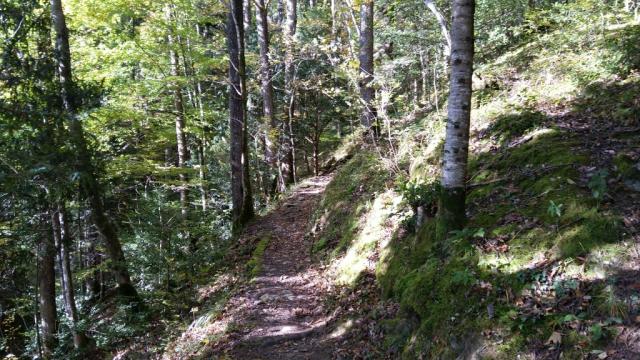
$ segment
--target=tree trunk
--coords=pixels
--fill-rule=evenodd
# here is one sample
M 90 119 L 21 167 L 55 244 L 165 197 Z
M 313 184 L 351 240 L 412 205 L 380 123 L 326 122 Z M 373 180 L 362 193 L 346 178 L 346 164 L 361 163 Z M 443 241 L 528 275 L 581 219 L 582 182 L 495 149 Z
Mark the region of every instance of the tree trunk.
M 293 124 L 295 109 L 294 67 L 293 60 L 293 56 L 295 36 L 297 28 L 297 0 L 286 0 L 286 17 L 284 34 L 285 50 L 285 57 L 284 61 L 285 71 L 285 96 L 286 120 L 282 123 L 281 132 L 281 164 L 282 182 L 279 186 L 279 191 L 284 191 L 287 185 L 292 184 L 295 180 L 294 148 L 293 129 Z
M 85 283 L 90 298 L 97 298 L 101 295 L 103 286 L 100 280 L 101 278 L 99 269 L 101 262 L 101 256 L 97 251 L 96 246 L 98 241 L 97 234 L 91 231 L 91 226 L 86 226 L 84 233 L 84 238 L 85 242 L 88 242 L 89 246 L 86 253 L 86 268 L 92 269 L 91 276 L 88 276 Z
M 422 83 L 423 87 L 422 94 L 423 96 L 421 100 L 425 105 L 430 102 L 428 78 L 429 69 L 428 68 L 426 56 L 424 52 L 420 52 L 419 58 L 420 62 L 420 67 L 422 79 Z
M 251 29 L 252 17 L 251 9 L 252 11 L 252 1 L 254 0 L 243 0 L 243 28 L 245 36 L 249 35 L 248 34 Z
M 440 226 L 438 231 L 439 235 L 446 237 L 451 230 L 461 229 L 466 222 L 465 207 L 467 166 L 472 90 L 471 86 L 473 67 L 474 45 L 474 20 L 475 0 L 454 0 L 452 11 L 452 50 L 450 62 L 451 72 L 448 116 L 444 149 L 442 176 L 442 184 L 443 190 L 440 209 Z
M 40 359 L 44 359 L 43 349 L 41 335 L 41 325 L 40 327 L 41 320 L 39 308 L 40 291 L 39 293 L 40 279 L 39 275 L 40 273 L 40 260 L 38 256 L 36 256 L 36 283 L 34 289 L 34 307 L 33 311 L 34 319 L 34 324 L 36 335 L 36 345 L 38 353 Z
M 55 246 L 51 235 L 47 232 L 43 237 L 42 241 L 39 247 L 38 257 L 39 261 L 39 308 L 41 325 L 40 325 L 42 337 L 43 355 L 45 359 L 52 358 L 57 342 L 57 331 L 56 327 L 57 321 L 57 315 L 55 297 Z
M 451 52 L 452 42 L 450 33 L 447 25 L 446 20 L 442 14 L 436 6 L 433 0 L 424 0 L 426 7 L 433 13 L 436 18 L 441 30 L 442 35 L 446 41 L 445 50 L 446 57 L 450 56 Z
M 206 166 L 204 150 L 204 140 L 200 139 L 198 142 L 198 150 L 199 172 L 200 183 L 201 197 L 201 207 L 203 212 L 206 212 L 208 204 L 207 198 L 207 194 L 208 190 L 207 183 Z
M 319 158 L 320 134 L 321 131 L 320 126 L 320 112 L 317 110 L 316 114 L 314 126 L 313 143 L 313 152 L 314 174 L 316 176 L 318 176 L 320 171 Z
M 174 79 L 171 85 L 175 112 L 175 124 L 177 147 L 177 165 L 180 170 L 179 179 L 181 184 L 179 190 L 181 213 L 182 218 L 185 219 L 188 214 L 188 192 L 187 177 L 184 171 L 188 155 L 187 150 L 187 143 L 185 129 L 184 102 L 181 88 L 179 84 L 175 79 L 179 76 L 179 56 L 177 50 L 173 48 L 176 46 L 171 29 L 167 37 L 167 43 L 169 48 L 170 68 L 170 74 Z M 165 10 L 166 20 L 172 25 L 172 13 L 171 5 L 168 5 Z
M 360 37 L 360 44 L 359 57 L 360 65 L 359 70 L 360 74 L 359 85 L 364 108 L 361 117 L 361 123 L 368 130 L 373 129 L 373 133 L 377 136 L 379 130 L 376 124 L 376 110 L 374 105 L 375 95 L 375 91 L 371 83 L 374 78 L 374 59 L 373 55 L 374 41 L 373 23 L 374 15 L 374 0 L 364 0 L 361 2 Z
M 75 349 L 80 349 L 85 348 L 88 344 L 88 339 L 83 331 L 77 329 L 77 325 L 79 320 L 75 299 L 75 290 L 73 285 L 73 281 L 68 247 L 71 240 L 68 223 L 68 219 L 64 207 L 60 207 L 51 213 L 51 217 L 53 232 L 53 236 L 58 255 L 58 262 L 61 273 L 61 281 L 66 315 L 72 326 L 73 341 Z
M 268 19 L 267 14 L 266 0 L 256 0 L 256 20 L 260 53 L 260 69 L 261 93 L 263 100 L 263 111 L 265 126 L 264 143 L 265 141 L 265 161 L 270 167 L 275 167 L 277 162 L 276 149 L 277 137 L 276 139 L 277 125 L 273 113 L 273 90 L 270 59 Z
M 335 47 L 338 40 L 338 35 L 337 12 L 337 0 L 330 0 L 331 22 L 331 50 L 334 54 L 336 51 Z M 334 65 L 334 62 L 332 58 L 332 65 Z
M 68 31 L 60 0 L 50 0 L 52 21 L 55 32 L 55 52 L 58 69 L 58 74 L 61 87 L 61 99 L 70 121 L 69 125 L 71 138 L 77 155 L 77 170 L 82 176 L 81 182 L 83 194 L 87 199 L 91 208 L 93 221 L 99 232 L 103 235 L 111 261 L 112 270 L 118 284 L 120 295 L 130 297 L 134 300 L 139 300 L 138 294 L 131 282 L 126 262 L 119 238 L 115 227 L 106 214 L 103 203 L 103 192 L 98 183 L 96 174 L 82 127 L 76 113 L 76 99 L 72 75 Z
M 280 25 L 283 21 L 284 20 L 285 8 L 284 1 L 286 0 L 277 0 L 277 8 L 275 16 L 274 22 Z
M 248 153 L 245 114 L 246 101 L 245 84 L 244 38 L 242 22 L 243 18 L 242 0 L 231 0 L 228 18 L 227 31 L 227 40 L 230 61 L 229 74 L 229 100 L 230 130 L 231 134 L 230 143 L 231 182 L 232 194 L 232 220 L 234 232 L 237 233 L 247 221 L 253 217 L 253 204 L 248 169 Z
M 439 103 L 439 83 L 437 67 L 438 67 L 438 52 L 435 53 L 435 58 L 433 64 L 433 82 L 434 98 L 436 110 L 437 113 L 440 114 Z
M 417 65 L 418 69 L 418 73 L 415 77 L 413 81 L 413 85 L 414 89 L 413 88 L 414 100 L 414 107 L 417 108 L 421 107 L 422 100 L 423 94 L 423 73 L 419 57 Z

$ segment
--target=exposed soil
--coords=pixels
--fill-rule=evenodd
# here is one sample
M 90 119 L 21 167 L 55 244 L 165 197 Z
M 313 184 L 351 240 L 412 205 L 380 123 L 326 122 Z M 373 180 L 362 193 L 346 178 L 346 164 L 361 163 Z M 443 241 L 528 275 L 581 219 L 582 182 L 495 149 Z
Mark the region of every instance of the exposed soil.
M 325 302 L 331 291 L 331 286 L 318 264 L 313 263 L 310 255 L 312 240 L 305 236 L 309 219 L 331 176 L 320 176 L 306 181 L 277 209 L 248 227 L 242 238 L 247 239 L 269 237 L 269 244 L 265 251 L 260 272 L 251 282 L 243 287 L 229 302 L 224 317 L 229 318 L 232 329 L 228 337 L 207 352 L 212 356 L 226 356 L 232 359 L 331 359 L 331 349 L 326 343 L 326 327 L 332 316 L 325 308 Z

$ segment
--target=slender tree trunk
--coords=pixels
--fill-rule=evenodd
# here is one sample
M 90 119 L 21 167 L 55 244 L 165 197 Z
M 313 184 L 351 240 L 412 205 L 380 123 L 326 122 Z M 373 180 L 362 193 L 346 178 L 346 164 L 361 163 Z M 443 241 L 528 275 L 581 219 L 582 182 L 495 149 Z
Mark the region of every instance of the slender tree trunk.
M 294 147 L 293 130 L 293 125 L 295 109 L 294 66 L 293 61 L 293 56 L 295 37 L 297 26 L 297 0 L 286 0 L 286 17 L 284 34 L 285 50 L 285 57 L 284 61 L 285 71 L 285 90 L 286 120 L 283 122 L 281 130 L 281 163 L 282 181 L 284 182 L 279 185 L 279 190 L 284 191 L 287 185 L 292 184 L 295 180 Z
M 251 29 L 252 21 L 252 1 L 254 0 L 243 0 L 243 23 L 244 33 L 247 37 Z M 247 41 L 245 38 L 245 42 Z
M 274 110 L 273 89 L 270 56 L 270 45 L 267 2 L 264 0 L 256 0 L 256 21 L 260 54 L 260 70 L 261 92 L 263 100 L 264 132 L 263 137 L 265 162 L 270 169 L 266 175 L 268 178 L 265 183 L 265 192 L 271 180 L 272 175 L 275 169 L 277 179 L 281 179 L 278 175 L 278 170 L 280 167 L 280 157 L 278 153 L 277 145 L 279 137 L 278 125 L 274 116 Z M 283 180 L 277 182 L 284 184 Z
M 234 232 L 238 232 L 246 222 L 253 217 L 253 202 L 251 192 L 250 180 L 248 172 L 248 150 L 246 129 L 247 125 L 245 117 L 246 111 L 244 43 L 242 0 L 230 0 L 230 5 L 227 28 L 229 58 L 230 62 L 229 73 L 229 106 L 231 137 L 230 141 L 231 145 L 230 152 L 232 200 L 232 218 Z
M 53 211 L 51 215 L 54 242 L 58 253 L 58 262 L 61 273 L 61 281 L 66 315 L 72 326 L 73 342 L 76 349 L 85 348 L 88 344 L 88 339 L 83 331 L 76 328 L 79 320 L 75 299 L 75 295 L 68 246 L 71 240 L 65 208 L 60 205 L 57 210 Z
M 90 226 L 85 226 L 85 241 L 89 243 L 86 256 L 86 268 L 93 269 L 91 276 L 89 276 L 85 282 L 90 298 L 97 298 L 101 296 L 103 285 L 101 282 L 101 278 L 99 269 L 101 262 L 101 257 L 96 248 L 98 240 L 96 234 L 92 232 Z
M 422 83 L 423 87 L 422 94 L 423 96 L 421 100 L 426 105 L 429 101 L 429 95 L 428 86 L 429 88 L 428 79 L 428 75 L 429 71 L 428 69 L 426 56 L 424 52 L 420 52 L 419 59 L 420 57 L 420 66 L 422 79 Z
M 423 82 L 422 84 L 423 79 L 422 68 L 420 63 L 418 60 L 418 73 L 415 77 L 413 81 L 413 85 L 414 89 L 413 88 L 414 100 L 414 107 L 418 109 L 421 105 L 423 94 Z
M 274 21 L 277 24 L 282 24 L 285 14 L 285 8 L 284 1 L 286 0 L 277 0 L 277 8 Z
M 439 114 L 440 113 L 439 104 L 439 83 L 437 67 L 438 67 L 438 52 L 436 51 L 435 55 L 435 59 L 433 67 L 433 85 L 435 101 L 436 112 Z
M 39 247 L 36 251 L 36 260 L 35 264 L 36 268 L 36 282 L 34 288 L 33 308 L 34 320 L 34 327 L 36 331 L 36 345 L 38 352 L 39 358 L 44 359 L 41 332 L 41 319 L 39 307 L 40 299 L 40 258 L 39 254 L 40 250 Z
M 338 34 L 337 13 L 337 1 L 339 0 L 329 0 L 331 1 L 330 5 L 331 17 L 331 36 L 332 36 L 331 40 L 331 44 L 334 45 L 337 41 Z
M 173 30 L 170 30 L 167 36 L 167 42 L 169 47 L 170 69 L 170 74 L 175 80 L 171 83 L 175 114 L 175 127 L 177 147 L 177 165 L 180 170 L 179 178 L 181 184 L 179 190 L 181 213 L 182 218 L 186 219 L 188 212 L 188 192 L 187 177 L 184 172 L 188 155 L 185 128 L 184 103 L 181 87 L 175 79 L 180 75 L 179 70 L 179 56 L 177 50 L 173 47 L 177 46 L 174 40 Z M 171 5 L 168 5 L 165 10 L 166 19 L 170 25 L 173 23 Z M 184 62 L 186 68 L 186 60 Z
M 360 24 L 360 43 L 359 58 L 360 64 L 359 68 L 360 76 L 359 82 L 360 92 L 364 107 L 361 117 L 361 123 L 368 131 L 373 128 L 373 132 L 376 137 L 379 131 L 376 122 L 376 111 L 374 103 L 375 97 L 375 91 L 372 85 L 374 77 L 374 60 L 373 56 L 374 40 L 374 31 L 373 27 L 374 13 L 374 0 L 362 0 L 360 11 L 361 15 Z
M 445 49 L 445 53 L 447 57 L 450 56 L 452 44 L 451 36 L 448 28 L 447 23 L 445 18 L 440 11 L 436 6 L 434 0 L 424 0 L 426 7 L 433 13 L 437 20 L 441 30 L 442 35 L 446 42 Z
M 207 183 L 206 166 L 204 148 L 204 140 L 198 140 L 198 150 L 199 172 L 200 183 L 201 197 L 201 207 L 203 212 L 206 212 L 208 207 L 207 194 L 208 190 Z
M 54 240 L 48 231 L 43 237 L 40 245 L 38 254 L 39 264 L 39 301 L 40 323 L 41 334 L 43 349 L 43 357 L 46 359 L 52 358 L 57 342 L 57 315 L 55 297 L 55 249 Z
M 319 158 L 320 134 L 321 131 L 320 126 L 320 112 L 316 111 L 314 126 L 313 143 L 313 152 L 314 174 L 316 176 L 318 176 L 320 171 Z
M 256 0 L 256 20 L 260 53 L 260 69 L 261 93 L 263 100 L 263 111 L 265 126 L 265 132 L 264 136 L 265 146 L 265 162 L 272 167 L 276 166 L 277 159 L 276 152 L 276 143 L 275 132 L 277 132 L 277 126 L 273 112 L 273 90 L 269 48 L 270 44 L 266 0 Z
M 99 232 L 103 235 L 111 261 L 112 270 L 118 285 L 120 294 L 138 300 L 138 294 L 132 284 L 119 238 L 114 225 L 106 214 L 103 203 L 103 192 L 98 183 L 95 169 L 92 162 L 82 126 L 76 114 L 76 97 L 74 93 L 74 86 L 72 76 L 68 31 L 62 7 L 61 0 L 50 0 L 52 21 L 55 32 L 55 54 L 58 67 L 58 74 L 61 87 L 61 98 L 70 122 L 69 126 L 72 140 L 77 156 L 78 172 L 83 175 L 80 182 L 82 186 L 84 195 L 87 199 L 91 208 L 93 221 Z
M 451 230 L 461 229 L 464 225 L 466 220 L 465 211 L 466 185 L 468 150 L 471 107 L 473 61 L 474 51 L 474 22 L 475 0 L 454 0 L 452 10 L 452 51 L 450 61 L 451 72 L 448 114 L 444 151 L 442 178 L 442 184 L 443 190 L 440 207 L 440 225 L 438 233 L 445 238 Z

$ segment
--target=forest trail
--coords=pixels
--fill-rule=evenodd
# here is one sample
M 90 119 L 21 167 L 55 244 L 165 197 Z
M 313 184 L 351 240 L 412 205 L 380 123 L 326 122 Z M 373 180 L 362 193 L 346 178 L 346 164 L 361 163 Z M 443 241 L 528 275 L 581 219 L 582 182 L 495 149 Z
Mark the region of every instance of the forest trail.
M 312 239 L 306 236 L 308 221 L 326 186 L 331 181 L 331 176 L 320 176 L 304 181 L 277 209 L 250 225 L 243 236 L 244 240 L 268 238 L 268 244 L 262 257 L 262 265 L 256 277 L 230 300 L 225 315 L 233 326 L 230 336 L 213 349 L 211 356 L 225 354 L 232 359 L 326 359 L 331 357 L 324 335 L 330 317 L 323 306 L 330 291 L 330 284 L 316 264 L 312 263 L 311 254 Z

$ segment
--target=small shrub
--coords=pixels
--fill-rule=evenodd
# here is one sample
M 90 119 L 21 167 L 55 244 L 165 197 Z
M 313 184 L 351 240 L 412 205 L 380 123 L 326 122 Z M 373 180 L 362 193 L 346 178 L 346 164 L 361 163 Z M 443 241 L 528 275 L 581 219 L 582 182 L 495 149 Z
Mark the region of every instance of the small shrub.
M 592 196 L 600 203 L 607 191 L 607 177 L 609 174 L 607 170 L 602 169 L 597 172 L 593 175 L 591 177 L 588 183 L 588 186 L 592 193 Z
M 410 205 L 415 212 L 421 205 L 427 213 L 427 216 L 432 217 L 435 215 L 436 205 L 441 189 L 440 181 L 432 180 L 428 182 L 416 181 L 404 181 L 400 180 L 397 185 L 398 190 L 402 195 L 406 203 Z

